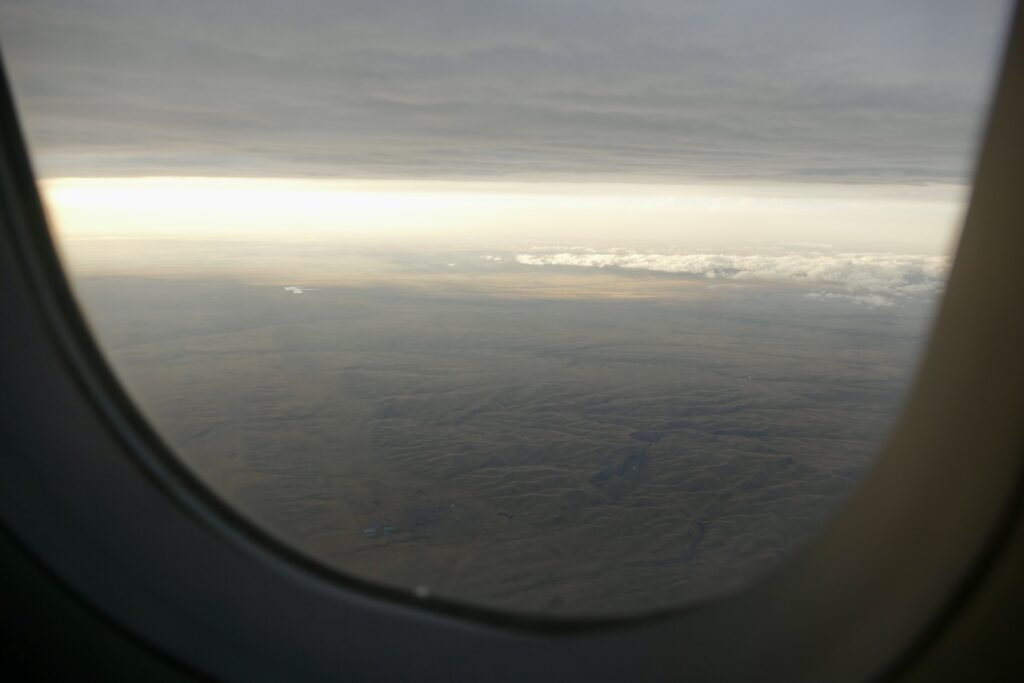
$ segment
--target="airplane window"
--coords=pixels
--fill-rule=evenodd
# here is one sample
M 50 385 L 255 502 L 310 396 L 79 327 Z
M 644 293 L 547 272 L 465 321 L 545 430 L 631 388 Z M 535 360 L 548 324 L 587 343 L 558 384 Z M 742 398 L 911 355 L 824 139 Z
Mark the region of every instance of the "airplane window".
M 0 9 L 0 37 L 49 218 L 77 295 L 114 369 L 138 405 L 197 478 L 252 521 L 302 552 L 344 573 L 410 591 L 499 609 L 556 616 L 637 614 L 721 595 L 765 572 L 818 530 L 864 477 L 901 407 L 955 248 L 979 132 L 1010 3 L 673 2 L 291 2 L 287 11 L 237 2 L 63 2 L 6 2 Z

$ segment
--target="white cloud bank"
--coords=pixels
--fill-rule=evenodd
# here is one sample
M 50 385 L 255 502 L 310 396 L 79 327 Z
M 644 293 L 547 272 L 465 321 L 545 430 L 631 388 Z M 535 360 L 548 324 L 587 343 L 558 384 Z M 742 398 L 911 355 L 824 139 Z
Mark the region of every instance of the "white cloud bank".
M 671 254 L 625 252 L 605 253 L 575 253 L 519 254 L 514 258 L 520 264 L 534 266 L 561 266 L 634 269 L 701 276 L 708 279 L 716 279 L 796 283 L 816 288 L 806 296 L 819 299 L 840 299 L 871 307 L 889 307 L 907 298 L 934 293 L 944 284 L 950 260 L 942 256 L 912 255 L 888 253 L 835 253 L 819 252 L 755 255 L 717 253 Z

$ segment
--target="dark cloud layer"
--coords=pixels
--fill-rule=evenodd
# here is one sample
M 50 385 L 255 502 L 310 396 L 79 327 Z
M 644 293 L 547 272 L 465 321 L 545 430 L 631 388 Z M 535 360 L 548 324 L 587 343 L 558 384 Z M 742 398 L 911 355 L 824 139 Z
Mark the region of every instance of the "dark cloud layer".
M 389 177 L 641 177 L 919 182 L 964 179 L 999 50 L 1009 1 L 950 2 L 841 2 L 801 0 L 786 3 L 569 0 L 402 0 L 390 2 L 292 2 L 89 0 L 6 0 L 0 8 L 0 36 L 42 175 L 218 174 Z

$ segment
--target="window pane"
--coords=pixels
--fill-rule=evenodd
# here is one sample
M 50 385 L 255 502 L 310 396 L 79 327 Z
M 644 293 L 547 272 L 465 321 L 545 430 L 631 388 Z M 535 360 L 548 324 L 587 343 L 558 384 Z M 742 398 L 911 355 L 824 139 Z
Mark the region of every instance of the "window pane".
M 865 476 L 900 410 L 947 274 L 968 192 L 973 156 L 1009 10 L 1009 2 L 558 2 L 292 2 L 276 7 L 229 1 L 128 2 L 4 2 L 0 14 L 5 54 L 53 227 L 80 300 L 116 372 L 155 427 L 197 476 L 238 510 L 296 548 L 343 572 L 415 592 L 510 610 L 557 615 L 634 614 L 719 595 L 763 573 L 820 529 Z

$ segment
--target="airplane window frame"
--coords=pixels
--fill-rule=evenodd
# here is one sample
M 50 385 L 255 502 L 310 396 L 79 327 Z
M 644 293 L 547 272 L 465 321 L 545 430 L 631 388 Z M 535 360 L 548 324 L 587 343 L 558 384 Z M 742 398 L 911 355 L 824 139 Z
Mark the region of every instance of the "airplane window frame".
M 1024 22 L 1018 8 L 992 108 L 961 243 L 918 379 L 898 424 L 871 474 L 824 532 L 768 575 L 730 596 L 644 616 L 615 619 L 555 619 L 513 615 L 372 584 L 335 572 L 295 552 L 247 521 L 208 491 L 157 437 L 116 381 L 88 330 L 54 249 L 5 76 L 0 87 L 0 218 L 4 225 L 0 251 L 0 313 L 6 322 L 2 342 L 0 524 L 75 593 L 161 652 L 217 679 L 233 681 L 357 679 L 536 680 L 715 680 L 857 681 L 893 678 L 908 669 L 965 605 L 999 558 L 1024 511 L 1024 366 L 1018 350 L 1024 348 L 1024 273 L 1013 260 L 1024 248 L 1024 202 L 1014 177 L 1024 137 Z

